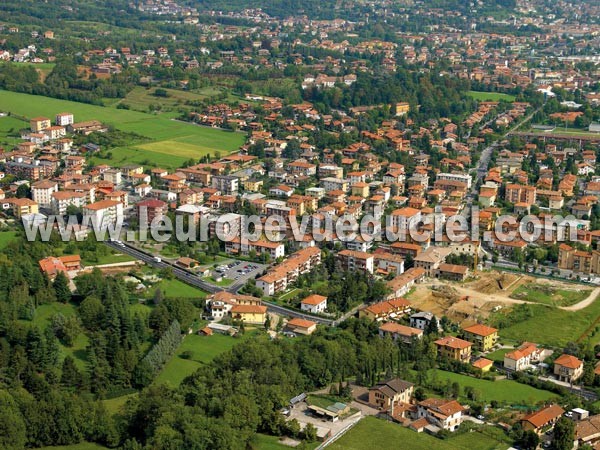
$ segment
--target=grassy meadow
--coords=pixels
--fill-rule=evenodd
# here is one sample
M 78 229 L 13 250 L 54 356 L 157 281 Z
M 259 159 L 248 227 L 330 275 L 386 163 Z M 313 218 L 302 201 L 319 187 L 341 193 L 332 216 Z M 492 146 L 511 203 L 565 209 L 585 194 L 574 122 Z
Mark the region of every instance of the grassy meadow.
M 183 162 L 191 158 L 198 159 L 205 155 L 220 152 L 226 154 L 235 150 L 244 143 L 244 134 L 203 127 L 164 116 L 129 110 L 93 105 L 45 97 L 0 90 L 0 112 L 9 112 L 27 118 L 38 116 L 45 116 L 53 119 L 56 114 L 62 112 L 70 112 L 74 114 L 76 122 L 91 120 L 95 119 L 122 131 L 135 133 L 147 138 L 153 142 L 138 145 L 134 143 L 130 146 L 111 149 L 113 158 L 106 160 L 95 157 L 95 162 L 102 162 L 118 166 L 128 163 L 141 163 L 169 168 L 179 167 Z M 7 135 L 10 129 L 27 128 L 28 124 L 10 117 L 0 118 L 0 138 Z

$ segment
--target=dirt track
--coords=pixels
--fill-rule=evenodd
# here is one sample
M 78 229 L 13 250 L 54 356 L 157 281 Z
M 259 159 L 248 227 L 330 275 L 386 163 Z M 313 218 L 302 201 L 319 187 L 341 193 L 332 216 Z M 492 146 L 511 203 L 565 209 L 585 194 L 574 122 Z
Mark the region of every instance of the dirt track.
M 446 315 L 457 322 L 466 323 L 486 318 L 492 312 L 505 306 L 513 306 L 519 304 L 544 304 L 526 300 L 511 298 L 511 294 L 520 286 L 528 283 L 549 284 L 557 288 L 572 289 L 576 286 L 555 280 L 539 278 L 534 279 L 524 274 L 504 274 L 496 272 L 477 273 L 477 278 L 463 284 L 434 280 L 418 285 L 415 291 L 411 294 L 410 299 L 418 309 L 430 311 L 437 315 Z M 600 295 L 600 286 L 591 291 L 587 297 L 574 305 L 558 307 L 566 311 L 578 311 L 592 304 Z

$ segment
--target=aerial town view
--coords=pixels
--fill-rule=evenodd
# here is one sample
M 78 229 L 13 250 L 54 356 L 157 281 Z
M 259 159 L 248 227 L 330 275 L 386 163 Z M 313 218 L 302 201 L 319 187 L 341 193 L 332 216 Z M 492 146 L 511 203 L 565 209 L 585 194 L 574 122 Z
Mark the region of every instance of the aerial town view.
M 24 0 L 0 1 L 0 449 L 91 450 L 471 450 L 600 449 L 600 1 L 592 0 Z

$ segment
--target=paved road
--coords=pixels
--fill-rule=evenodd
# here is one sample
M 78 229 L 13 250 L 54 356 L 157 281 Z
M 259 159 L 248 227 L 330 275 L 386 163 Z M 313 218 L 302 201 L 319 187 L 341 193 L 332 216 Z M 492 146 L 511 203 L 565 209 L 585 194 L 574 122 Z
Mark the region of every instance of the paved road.
M 193 286 L 197 287 L 210 293 L 214 293 L 223 290 L 219 287 L 212 285 L 201 280 L 198 276 L 178 267 L 173 264 L 164 261 L 158 262 L 154 259 L 154 256 L 129 245 L 125 243 L 122 245 L 112 242 L 105 242 L 105 244 L 114 249 L 127 254 L 146 263 L 148 265 L 160 269 L 170 267 L 177 278 L 182 281 Z
M 263 300 L 263 304 L 267 306 L 268 311 L 281 315 L 289 316 L 303 319 L 308 320 L 322 324 L 330 326 L 334 326 L 337 324 L 334 320 L 316 316 L 305 314 L 301 312 L 283 307 L 274 303 Z
M 249 273 L 247 278 L 239 280 L 225 289 L 213 285 L 202 280 L 196 275 L 189 272 L 171 263 L 165 261 L 157 262 L 152 255 L 127 244 L 120 245 L 114 242 L 105 242 L 106 245 L 122 253 L 124 253 L 144 262 L 148 265 L 160 269 L 170 267 L 175 275 L 179 280 L 210 293 L 215 293 L 224 290 L 235 293 L 241 289 L 249 277 L 254 275 L 263 269 L 257 269 Z M 354 310 L 350 311 L 344 316 L 336 321 L 329 319 L 305 314 L 298 311 L 283 307 L 270 302 L 265 301 L 263 302 L 267 307 L 268 311 L 281 315 L 295 317 L 313 321 L 322 324 L 330 326 L 335 326 L 356 311 Z

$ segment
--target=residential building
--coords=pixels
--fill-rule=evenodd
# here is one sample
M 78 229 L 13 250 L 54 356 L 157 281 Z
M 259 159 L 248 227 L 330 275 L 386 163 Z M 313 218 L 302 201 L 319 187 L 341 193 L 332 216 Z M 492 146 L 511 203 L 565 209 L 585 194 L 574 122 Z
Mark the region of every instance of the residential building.
M 51 122 L 49 118 L 43 117 L 38 117 L 30 119 L 30 128 L 32 132 L 36 133 L 40 133 L 51 126 Z
M 4 201 L 11 205 L 13 214 L 16 218 L 20 218 L 23 216 L 31 214 L 36 214 L 39 212 L 39 208 L 37 202 L 28 198 L 11 198 Z
M 429 312 L 418 312 L 411 315 L 409 319 L 410 323 L 410 326 L 419 329 L 424 330 L 429 327 L 431 322 L 435 320 L 435 321 L 439 330 L 439 321 L 433 313 Z
M 536 187 L 516 184 L 507 184 L 505 190 L 505 200 L 509 202 L 514 204 L 519 203 L 524 203 L 528 205 L 533 205 L 536 201 Z
M 363 252 L 350 250 L 344 250 L 339 252 L 337 256 L 341 263 L 342 268 L 345 270 L 354 271 L 366 271 L 373 274 L 374 268 L 374 256 L 371 254 Z
M 450 431 L 454 431 L 459 427 L 463 420 L 462 414 L 466 409 L 456 401 L 437 398 L 429 398 L 422 401 L 417 404 L 417 417 L 426 419 L 430 424 L 441 429 Z
M 548 429 L 553 427 L 558 420 L 565 412 L 561 407 L 555 404 L 553 404 L 542 408 L 542 409 L 527 415 L 521 420 L 521 424 L 524 431 L 533 431 L 539 434 Z
M 498 330 L 488 326 L 480 324 L 476 324 L 463 329 L 463 337 L 474 344 L 475 348 L 480 351 L 486 352 L 492 350 L 498 339 Z
M 327 297 L 315 294 L 312 294 L 301 301 L 301 310 L 316 314 L 324 313 L 327 308 Z
M 435 180 L 448 181 L 457 181 L 465 184 L 467 189 L 471 189 L 472 183 L 472 176 L 467 174 L 461 173 L 438 173 Z
M 74 123 L 74 115 L 71 113 L 60 113 L 55 116 L 55 123 L 56 125 L 65 127 Z
M 140 201 L 136 204 L 136 208 L 138 219 L 140 224 L 151 224 L 155 220 L 160 221 L 164 217 L 167 212 L 168 208 L 168 204 L 162 200 L 154 199 L 148 199 Z
M 536 344 L 527 342 L 525 342 L 513 351 L 509 352 L 504 355 L 504 363 L 503 361 L 504 368 L 515 371 L 521 371 L 530 367 L 533 362 L 539 362 L 541 358 L 540 357 L 544 352 L 542 349 L 538 348 Z
M 402 380 L 398 378 L 395 378 L 387 381 L 378 383 L 368 391 L 368 402 L 371 406 L 380 410 L 388 411 L 396 404 L 410 404 L 414 390 L 414 385 L 407 381 Z
M 398 318 L 410 312 L 411 308 L 410 302 L 403 298 L 396 298 L 385 301 L 374 303 L 364 308 L 359 311 L 359 317 L 366 317 L 372 320 L 381 321 Z
M 317 326 L 316 322 L 304 319 L 298 318 L 292 318 L 287 322 L 286 327 L 287 330 L 296 334 L 306 335 L 310 335 L 315 331 Z
M 441 263 L 434 273 L 435 278 L 444 279 L 455 281 L 464 281 L 467 277 L 469 273 L 469 267 L 462 265 L 457 265 L 453 264 Z
M 403 325 L 393 322 L 389 322 L 380 326 L 379 330 L 379 334 L 381 337 L 390 336 L 395 342 L 399 342 L 407 344 L 411 343 L 415 339 L 420 339 L 423 335 L 423 330 L 418 329 Z
M 273 267 L 264 275 L 256 280 L 256 286 L 262 290 L 264 295 L 270 296 L 283 291 L 287 288 L 288 284 L 293 282 L 302 274 L 307 273 L 313 268 L 321 262 L 321 250 L 316 247 L 306 247 L 292 254 L 288 259 Z
M 440 357 L 451 359 L 467 363 L 471 359 L 472 343 L 452 336 L 446 336 L 434 342 L 438 350 L 438 353 Z
M 44 272 L 52 281 L 60 271 L 67 275 L 69 271 L 77 271 L 81 269 L 81 260 L 80 255 L 66 255 L 58 257 L 47 257 L 39 261 L 38 263 L 42 272 Z
M 105 225 L 119 223 L 123 222 L 123 204 L 120 202 L 112 200 L 102 200 L 97 202 L 88 204 L 83 207 L 84 221 L 87 215 L 93 224 L 95 220 L 98 225 Z
M 386 283 L 386 286 L 390 289 L 390 293 L 388 294 L 387 299 L 402 297 L 406 295 L 416 283 L 422 282 L 425 278 L 425 270 L 421 268 L 417 268 L 413 267 L 402 273 Z
M 583 370 L 584 366 L 583 362 L 574 356 L 567 354 L 563 354 L 554 361 L 554 368 L 553 372 L 557 379 L 561 381 L 574 382 L 583 375 Z
M 37 202 L 40 207 L 45 208 L 50 208 L 52 201 L 52 194 L 58 191 L 58 185 L 55 181 L 47 180 L 41 180 L 32 184 L 31 189 L 32 196 L 33 200 Z
M 225 195 L 234 195 L 238 193 L 239 187 L 239 178 L 234 176 L 222 175 L 216 175 L 211 178 L 211 183 L 212 187 L 216 189 Z
M 52 194 L 51 208 L 53 213 L 57 215 L 65 216 L 70 205 L 76 208 L 83 208 L 87 203 L 87 198 L 86 194 L 82 192 L 70 191 L 59 191 Z
M 267 315 L 267 307 L 263 305 L 236 305 L 231 308 L 231 315 L 234 320 L 239 320 L 245 323 L 249 324 L 262 325 L 265 323 Z

